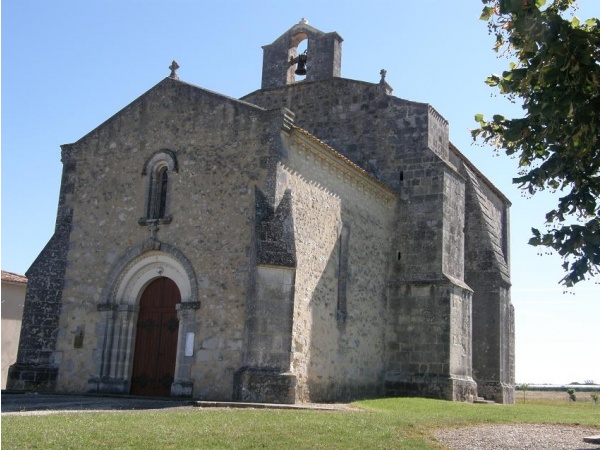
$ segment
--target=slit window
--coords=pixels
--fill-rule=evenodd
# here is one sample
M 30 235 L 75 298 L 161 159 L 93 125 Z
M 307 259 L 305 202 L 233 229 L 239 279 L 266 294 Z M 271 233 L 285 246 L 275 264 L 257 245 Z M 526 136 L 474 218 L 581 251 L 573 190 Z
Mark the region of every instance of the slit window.
M 168 185 L 168 166 L 161 166 L 153 173 L 151 182 L 147 217 L 150 219 L 161 219 L 165 217 L 166 212 Z

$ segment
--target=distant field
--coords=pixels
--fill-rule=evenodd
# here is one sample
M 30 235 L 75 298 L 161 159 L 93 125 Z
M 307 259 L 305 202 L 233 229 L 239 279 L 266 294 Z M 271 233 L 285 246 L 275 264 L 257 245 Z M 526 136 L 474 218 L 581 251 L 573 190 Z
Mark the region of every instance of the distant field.
M 525 392 L 519 390 L 515 392 L 515 398 L 517 403 L 537 403 L 542 404 L 555 403 L 559 404 L 563 401 L 566 405 L 570 403 L 569 396 L 565 390 L 558 391 L 552 390 L 528 390 Z M 594 403 L 591 394 L 595 393 L 600 396 L 600 390 L 595 391 L 589 391 L 585 392 L 579 391 L 575 392 L 577 404 L 584 403 Z M 600 399 L 596 405 L 600 410 Z

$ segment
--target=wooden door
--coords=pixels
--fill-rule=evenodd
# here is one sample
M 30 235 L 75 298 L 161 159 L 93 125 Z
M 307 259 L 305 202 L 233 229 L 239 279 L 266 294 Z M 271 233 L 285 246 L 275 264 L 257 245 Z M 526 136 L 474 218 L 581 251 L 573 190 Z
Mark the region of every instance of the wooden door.
M 141 296 L 137 328 L 131 390 L 131 394 L 135 395 L 156 396 L 169 396 L 171 385 L 174 379 L 179 322 L 177 318 L 175 305 L 180 302 L 180 293 L 175 283 L 168 278 L 162 277 L 151 282 L 146 288 Z

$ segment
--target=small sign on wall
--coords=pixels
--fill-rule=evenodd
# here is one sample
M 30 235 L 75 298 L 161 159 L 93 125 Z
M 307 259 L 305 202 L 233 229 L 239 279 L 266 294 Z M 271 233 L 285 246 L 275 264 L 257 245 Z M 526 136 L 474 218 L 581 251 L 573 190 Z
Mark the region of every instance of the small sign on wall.
M 194 347 L 195 333 L 193 332 L 187 332 L 186 334 L 186 338 L 184 354 L 187 358 L 193 356 L 194 352 Z

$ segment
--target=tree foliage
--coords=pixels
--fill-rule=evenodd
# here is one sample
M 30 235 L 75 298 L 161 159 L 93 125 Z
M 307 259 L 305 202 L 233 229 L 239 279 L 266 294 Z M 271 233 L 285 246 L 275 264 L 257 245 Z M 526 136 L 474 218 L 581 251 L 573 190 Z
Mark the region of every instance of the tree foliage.
M 527 0 L 482 0 L 484 6 L 481 19 L 487 21 L 490 32 L 496 36 L 494 51 L 509 56 L 510 68 L 501 74 L 488 77 L 487 83 L 516 102 L 522 102 L 524 117 L 510 119 L 497 114 L 487 121 L 480 113 L 474 116 L 480 127 L 472 132 L 474 138 L 502 149 L 508 154 L 518 158 L 520 170 L 513 182 L 532 195 L 539 191 L 548 190 L 559 192 L 558 205 L 546 214 L 544 231 L 532 228 L 533 237 L 529 241 L 531 245 L 548 247 L 561 254 L 566 275 L 561 282 L 568 287 L 600 272 L 600 171 L 600 20 L 593 18 L 582 22 L 574 16 L 576 5 L 574 0 Z

